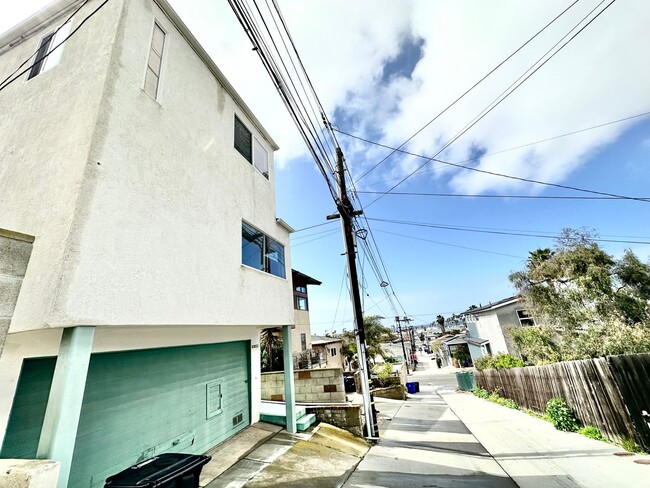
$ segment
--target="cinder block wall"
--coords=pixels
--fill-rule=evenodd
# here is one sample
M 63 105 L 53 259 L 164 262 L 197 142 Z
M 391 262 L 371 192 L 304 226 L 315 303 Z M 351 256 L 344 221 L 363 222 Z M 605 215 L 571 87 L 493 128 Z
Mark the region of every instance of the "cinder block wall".
M 346 401 L 343 379 L 342 368 L 324 368 L 322 369 L 304 370 L 294 371 L 296 402 L 301 403 L 341 403 Z M 262 400 L 279 401 L 284 401 L 284 372 L 273 372 L 271 373 L 263 373 L 261 378 Z
M 307 413 L 314 413 L 320 422 L 325 422 L 346 430 L 360 437 L 363 435 L 363 429 L 364 425 L 361 405 L 347 405 L 343 406 L 329 406 L 307 407 Z

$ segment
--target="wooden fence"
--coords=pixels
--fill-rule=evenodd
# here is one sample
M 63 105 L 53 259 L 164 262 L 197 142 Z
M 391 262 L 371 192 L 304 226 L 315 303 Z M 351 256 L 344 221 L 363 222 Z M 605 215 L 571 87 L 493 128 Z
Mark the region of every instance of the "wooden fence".
M 608 438 L 620 442 L 623 437 L 632 438 L 650 453 L 650 417 L 644 416 L 643 412 L 650 413 L 650 354 L 637 354 L 557 363 L 543 366 L 535 366 L 505 370 L 485 370 L 475 372 L 476 385 L 489 391 L 500 390 L 500 395 L 515 401 L 522 407 L 543 414 L 548 400 L 558 397 L 563 398 L 574 411 L 578 420 L 584 425 L 595 425 Z

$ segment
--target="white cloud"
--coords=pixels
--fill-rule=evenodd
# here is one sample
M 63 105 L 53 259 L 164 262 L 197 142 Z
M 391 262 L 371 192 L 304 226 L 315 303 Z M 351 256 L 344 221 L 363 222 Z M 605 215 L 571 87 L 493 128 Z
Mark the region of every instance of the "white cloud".
M 280 5 L 311 78 L 330 116 L 341 109 L 352 118 L 343 129 L 362 132 L 369 130 L 387 144 L 398 145 L 566 7 L 568 2 L 557 0 L 527 1 L 524 8 L 517 0 L 494 2 L 471 0 L 450 2 L 412 1 L 280 0 Z M 650 33 L 644 21 L 650 14 L 650 3 L 643 0 L 617 2 L 502 104 L 440 156 L 451 161 L 466 160 L 473 148 L 480 147 L 489 153 L 640 112 L 650 109 L 650 65 L 644 61 Z M 282 148 L 278 155 L 280 166 L 305 153 L 304 146 L 249 41 L 226 2 L 171 0 L 172 4 Z M 471 119 L 599 2 L 595 0 L 579 2 L 561 19 L 456 106 L 420 134 L 407 147 L 416 153 L 431 154 Z M 598 148 L 614 141 L 628 125 L 620 124 L 481 160 L 479 168 L 560 183 Z M 460 192 L 521 190 L 534 192 L 541 189 L 509 180 L 444 167 L 418 176 L 423 181 L 433 178 Z M 385 63 L 399 54 L 400 42 L 409 37 L 424 39 L 423 54 L 410 79 L 395 77 L 383 84 L 382 73 Z M 359 175 L 386 154 L 385 150 L 353 142 L 343 137 L 354 172 Z M 365 184 L 406 175 L 422 162 L 412 158 L 402 157 L 391 159 L 365 180 Z M 5 30 L 29 12 L 48 3 L 42 0 L 32 0 L 1 7 Z

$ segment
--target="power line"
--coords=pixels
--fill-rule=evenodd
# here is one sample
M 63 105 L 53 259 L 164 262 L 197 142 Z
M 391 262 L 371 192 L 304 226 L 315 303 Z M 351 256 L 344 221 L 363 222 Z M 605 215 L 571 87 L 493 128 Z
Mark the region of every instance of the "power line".
M 481 228 L 477 228 L 454 226 L 440 224 L 397 220 L 376 218 L 369 218 L 369 220 L 402 225 L 441 229 L 445 230 L 502 235 L 555 239 L 561 237 L 557 235 L 550 235 L 543 233 L 517 232 L 502 230 Z M 650 244 L 650 241 L 637 241 L 610 239 L 594 238 L 593 240 L 597 242 L 636 244 Z
M 503 173 L 485 170 L 465 165 L 458 163 L 454 163 L 433 157 L 430 157 L 407 151 L 399 151 L 413 156 L 428 160 L 419 168 L 421 168 L 430 161 L 466 170 L 514 180 L 552 187 L 593 194 L 610 197 L 617 199 L 631 200 L 645 202 L 650 202 L 650 199 L 641 197 L 635 197 L 607 192 L 593 190 L 567 185 L 553 183 L 510 175 Z M 391 147 L 381 143 L 350 134 L 339 129 L 338 132 L 348 136 L 365 142 L 371 144 L 392 149 Z M 387 191 L 381 192 L 382 197 L 392 192 L 392 190 L 401 184 L 409 177 L 415 174 L 416 170 L 397 184 Z M 371 203 L 375 203 L 378 199 Z
M 564 39 L 594 12 L 605 0 L 603 0 L 557 43 L 527 70 L 528 74 L 525 73 L 516 80 L 463 129 L 437 151 L 429 160 L 425 162 L 401 180 L 391 188 L 367 205 L 366 208 L 372 205 L 396 188 L 422 169 L 425 165 L 453 144 L 457 140 L 505 100 L 533 75 L 554 57 L 576 37 L 581 33 L 611 6 L 617 0 L 612 0 L 607 5 L 548 57 L 542 61 L 541 60 L 557 46 Z
M 461 245 L 457 245 L 449 243 L 423 238 L 382 230 L 377 230 L 377 232 L 393 235 L 400 237 L 432 243 L 445 246 L 463 249 L 472 251 L 497 255 L 519 259 L 526 259 L 525 257 L 492 251 L 465 246 Z
M 415 196 L 448 197 L 475 198 L 510 199 L 545 199 L 574 200 L 614 200 L 619 201 L 624 199 L 620 197 L 598 196 L 599 197 L 579 196 L 556 196 L 534 195 L 511 195 L 507 194 L 503 195 L 483 194 L 466 194 L 444 193 L 414 192 L 391 192 L 390 195 Z M 382 194 L 385 192 L 377 191 L 357 191 L 361 194 Z M 648 199 L 648 197 L 643 197 L 644 199 Z
M 53 52 L 65 43 L 69 39 L 91 18 L 102 8 L 107 4 L 109 0 L 104 0 L 101 4 L 81 21 L 77 27 L 73 30 L 58 44 L 52 48 L 41 58 L 14 76 L 0 84 L 0 91 L 3 90 L 30 70 L 37 64 L 45 59 Z M 27 61 L 33 57 L 33 54 Z M 72 14 L 76 14 L 78 10 Z M 21 66 L 24 66 L 24 62 Z
M 440 112 L 405 141 L 396 149 L 376 164 L 357 179 L 356 182 L 358 182 L 389 158 L 396 152 L 414 138 L 432 123 L 445 113 L 486 79 L 520 51 L 563 15 L 570 9 L 580 1 L 576 0 L 531 37 L 523 44 L 504 59 L 493 68 L 484 76 Z
M 52 38 L 55 38 L 57 33 L 67 24 L 71 21 L 71 20 L 86 4 L 90 0 L 84 0 L 72 13 L 52 34 Z M 4 84 L 35 56 L 38 54 L 38 49 L 28 58 L 3 80 L 0 83 L 0 87 Z M 50 54 L 48 53 L 42 58 L 45 59 Z M 35 65 L 31 65 L 29 69 Z
M 336 221 L 330 220 L 329 221 L 305 227 L 294 231 L 294 234 L 300 232 L 311 229 L 334 223 Z
M 591 126 L 565 133 L 543 139 L 509 148 L 499 150 L 476 157 L 467 159 L 456 163 L 461 164 L 480 160 L 500 154 L 552 141 L 561 138 L 570 136 L 611 125 L 616 124 L 650 115 L 650 111 L 645 112 L 629 116 L 615 120 Z M 349 137 L 371 144 L 398 152 L 404 154 L 424 159 L 431 159 L 427 156 L 425 156 L 405 150 L 397 148 L 361 137 L 344 131 L 337 127 L 335 130 L 340 133 Z M 379 182 L 374 182 L 366 187 L 398 180 L 399 178 L 387 180 Z M 433 162 L 440 162 L 434 159 Z M 433 169 L 424 171 L 433 171 Z

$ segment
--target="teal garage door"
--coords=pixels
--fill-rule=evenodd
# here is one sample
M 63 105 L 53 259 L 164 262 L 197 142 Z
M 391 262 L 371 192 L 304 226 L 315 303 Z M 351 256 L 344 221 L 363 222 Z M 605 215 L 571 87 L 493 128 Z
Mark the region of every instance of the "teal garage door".
M 69 483 L 70 487 L 103 487 L 105 478 L 137 462 L 164 452 L 202 453 L 250 424 L 249 357 L 250 342 L 228 343 L 99 354 L 95 354 L 91 358 Z M 0 456 L 6 458 L 35 458 L 36 451 L 56 358 L 44 358 L 24 361 L 3 447 Z

